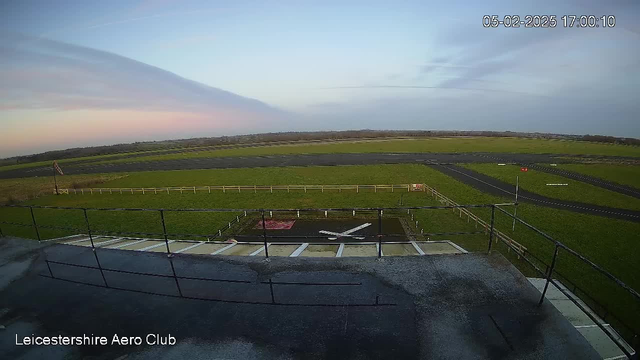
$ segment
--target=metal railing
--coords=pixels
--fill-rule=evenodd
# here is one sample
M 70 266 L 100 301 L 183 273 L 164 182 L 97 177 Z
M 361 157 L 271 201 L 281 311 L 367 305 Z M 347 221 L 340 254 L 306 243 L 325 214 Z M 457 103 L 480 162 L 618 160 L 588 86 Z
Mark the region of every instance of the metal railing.
M 393 184 L 353 185 L 350 184 L 346 185 L 227 185 L 205 186 L 158 187 L 148 187 L 134 188 L 130 187 L 120 188 L 76 188 L 58 189 L 58 193 L 63 194 L 128 194 L 170 194 L 171 192 L 190 193 L 204 192 L 209 193 L 219 191 L 224 193 L 229 192 L 249 192 L 268 191 L 272 193 L 274 191 L 321 191 L 353 191 L 357 192 L 364 191 L 371 191 L 375 192 L 382 191 L 424 191 L 424 184 Z
M 316 239 L 326 239 L 326 235 L 295 235 L 291 236 L 279 235 L 270 235 L 266 233 L 266 213 L 270 218 L 276 215 L 285 213 L 290 215 L 304 213 L 322 214 L 326 217 L 328 213 L 338 212 L 351 214 L 364 213 L 368 216 L 377 215 L 378 225 L 378 233 L 374 236 L 364 236 L 364 241 L 382 243 L 384 237 L 406 237 L 407 235 L 422 236 L 444 234 L 468 235 L 480 233 L 478 231 L 402 234 L 383 233 L 382 224 L 383 212 L 388 211 L 397 211 L 396 216 L 414 210 L 472 208 L 493 208 L 494 204 L 474 204 L 470 205 L 422 206 L 390 207 L 354 208 L 327 208 L 255 209 L 178 209 L 156 208 L 89 208 L 46 206 L 3 205 L 7 208 L 23 208 L 28 209 L 32 220 L 31 224 L 0 221 L 0 224 L 5 224 L 15 226 L 32 227 L 39 242 L 43 240 L 40 232 L 41 228 L 49 229 L 70 230 L 78 232 L 87 232 L 92 242 L 93 232 L 87 211 L 96 211 L 115 212 L 119 211 L 130 212 L 154 212 L 158 214 L 159 223 L 162 227 L 163 233 L 123 231 L 107 231 L 108 235 L 132 235 L 155 236 L 163 237 L 166 243 L 170 236 L 186 236 L 200 238 L 214 239 L 221 236 L 225 230 L 229 229 L 235 224 L 240 223 L 241 219 L 251 214 L 258 214 L 262 220 L 263 233 L 261 238 L 265 247 L 265 256 L 268 257 L 268 251 L 267 244 L 270 239 L 278 238 L 283 239 L 291 238 L 302 239 L 310 243 L 324 243 Z M 168 233 L 164 215 L 169 212 L 187 212 L 191 213 L 202 212 L 219 212 L 239 214 L 223 228 L 212 234 L 183 233 L 185 234 Z M 44 209 L 75 210 L 82 211 L 84 219 L 85 228 L 62 226 L 50 226 L 38 224 L 33 209 Z M 255 237 L 257 235 L 247 235 L 235 234 L 234 237 L 240 238 Z M 378 257 L 381 257 L 381 246 L 378 246 Z M 172 254 L 167 244 L 167 253 Z
M 543 275 L 546 280 L 539 302 L 540 306 L 544 301 L 549 284 L 553 284 L 556 288 L 582 311 L 606 334 L 627 357 L 631 359 L 634 354 L 627 347 L 618 337 L 618 334 L 610 331 L 600 319 L 593 315 L 585 305 L 576 299 L 575 294 L 571 294 L 566 287 L 562 286 L 562 281 L 552 278 L 556 272 L 557 261 L 560 250 L 579 260 L 607 278 L 620 288 L 632 296 L 636 302 L 640 303 L 640 294 L 635 290 L 626 284 L 609 272 L 561 242 L 554 239 L 549 235 L 524 221 L 516 216 L 501 208 L 499 204 L 492 208 L 492 213 L 496 209 L 506 215 L 538 234 L 553 244 L 554 250 L 550 265 L 547 265 L 544 271 L 534 264 L 528 257 L 533 255 L 529 253 L 523 254 L 522 258 L 530 264 L 539 274 Z M 638 334 L 633 329 L 620 319 L 616 317 L 617 322 L 633 334 L 626 339 L 633 344 L 637 353 Z M 534 256 L 533 257 L 539 262 L 545 264 L 542 260 Z M 587 296 L 594 301 L 593 297 L 582 291 Z M 606 308 L 600 305 L 600 307 L 609 312 Z M 492 214 L 492 224 L 493 222 L 494 214 Z M 567 278 L 560 274 L 562 278 Z
M 372 238 L 377 245 L 379 259 L 382 255 L 382 244 L 385 237 L 416 235 L 419 234 L 391 234 L 383 232 L 383 213 L 396 211 L 404 213 L 413 210 L 447 209 L 458 213 L 459 217 L 466 215 L 469 223 L 472 219 L 488 233 L 487 252 L 491 252 L 493 242 L 499 240 L 517 255 L 518 259 L 524 260 L 547 280 L 538 304 L 543 303 L 549 283 L 554 285 L 591 318 L 628 357 L 633 355 L 622 342 L 593 315 L 552 276 L 557 273 L 556 269 L 558 253 L 562 250 L 599 272 L 614 284 L 632 296 L 636 302 L 640 302 L 640 294 L 613 275 L 582 255 L 533 226 L 504 210 L 501 206 L 512 206 L 517 204 L 481 204 L 461 205 L 457 204 L 430 187 L 425 187 L 431 194 L 446 205 L 438 206 L 371 207 L 365 208 L 351 208 L 253 209 L 190 209 L 140 208 L 89 208 L 42 206 L 4 205 L 3 207 L 28 209 L 32 222 L 31 224 L 25 224 L 0 221 L 0 224 L 6 224 L 33 227 L 38 240 L 42 240 L 39 228 L 80 229 L 60 226 L 43 226 L 38 224 L 34 209 L 48 209 L 79 210 L 83 212 L 86 231 L 95 255 L 94 234 L 86 211 L 96 211 L 155 212 L 162 227 L 162 233 L 121 232 L 115 231 L 111 233 L 123 235 L 137 234 L 162 236 L 168 257 L 174 256 L 169 245 L 169 236 L 180 235 L 211 238 L 216 234 L 173 234 L 168 232 L 165 221 L 165 212 L 221 212 L 242 214 L 245 218 L 250 213 L 259 215 L 262 229 L 262 235 L 246 235 L 262 239 L 265 258 L 269 257 L 269 244 L 274 238 L 287 239 L 287 236 L 267 234 L 266 225 L 266 213 L 271 217 L 275 214 L 281 213 L 298 214 L 302 212 L 318 214 L 332 212 L 364 213 L 370 216 L 375 214 L 377 218 L 377 230 L 374 236 L 364 236 L 362 240 L 353 241 L 371 242 Z M 554 245 L 554 252 L 550 264 L 546 264 L 543 260 L 530 253 L 528 249 L 499 231 L 495 227 L 496 209 L 543 237 Z M 475 208 L 491 208 L 491 217 L 488 223 L 469 211 Z M 327 236 L 309 235 L 295 235 L 288 238 L 302 239 L 309 244 L 327 243 L 316 240 Z M 637 338 L 636 332 L 618 318 L 618 322 L 633 332 L 633 336 L 626 338 L 632 342 Z M 475 234 L 479 232 L 470 232 L 456 232 L 456 234 Z M 236 215 L 236 223 L 240 223 L 240 215 Z M 101 269 L 97 254 L 96 262 Z M 173 274 L 177 284 L 179 278 Z M 230 222 L 227 228 L 231 228 L 233 224 Z M 544 269 L 540 268 L 540 264 L 544 265 Z M 233 235 L 239 237 L 243 235 Z

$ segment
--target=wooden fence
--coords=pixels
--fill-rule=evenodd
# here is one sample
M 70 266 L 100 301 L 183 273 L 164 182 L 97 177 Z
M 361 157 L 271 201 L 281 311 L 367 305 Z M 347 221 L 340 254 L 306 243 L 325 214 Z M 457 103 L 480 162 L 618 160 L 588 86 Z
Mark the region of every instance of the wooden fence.
M 322 192 L 327 191 L 353 191 L 357 192 L 364 191 L 387 191 L 391 192 L 400 191 L 408 192 L 415 191 L 424 191 L 424 184 L 392 184 L 390 185 L 265 185 L 255 185 L 251 186 L 241 185 L 205 186 L 173 187 L 120 188 L 101 188 L 59 189 L 59 194 L 135 194 L 170 194 L 171 192 L 188 193 L 193 193 L 204 192 L 209 193 L 219 191 L 224 193 L 229 192 L 249 192 L 268 191 L 272 193 L 275 191 L 285 191 L 289 192 L 294 191 L 318 191 Z
M 518 257 L 523 256 L 527 250 L 527 248 L 500 231 L 494 226 L 495 241 L 501 240 L 503 242 L 507 245 L 508 249 L 513 249 L 516 253 Z M 458 214 L 461 219 L 463 215 L 467 215 L 467 222 L 475 221 L 477 227 L 479 225 L 483 227 L 486 233 L 490 232 L 491 225 L 477 216 L 467 209 L 463 208 L 452 208 L 453 212 Z M 431 194 L 434 198 L 442 203 L 446 206 L 459 206 L 459 204 L 453 201 L 436 190 L 424 184 L 424 191 Z

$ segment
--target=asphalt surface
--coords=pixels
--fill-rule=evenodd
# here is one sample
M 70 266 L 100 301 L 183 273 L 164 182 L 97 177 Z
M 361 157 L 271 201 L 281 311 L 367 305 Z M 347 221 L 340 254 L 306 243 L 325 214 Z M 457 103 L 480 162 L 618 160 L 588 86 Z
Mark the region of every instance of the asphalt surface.
M 244 157 L 228 157 L 183 159 L 156 161 L 89 165 L 65 165 L 63 169 L 65 173 L 71 175 L 75 174 L 108 173 L 142 171 L 235 168 L 276 167 L 293 166 L 318 166 L 417 163 L 431 162 L 448 164 L 453 163 L 481 163 L 496 162 L 489 155 L 496 155 L 510 162 L 545 163 L 552 162 L 558 163 L 570 161 L 562 159 L 562 155 L 538 154 L 495 154 L 473 153 L 381 153 L 355 154 L 329 154 L 283 155 Z M 9 178 L 43 176 L 51 176 L 51 166 L 34 168 L 0 171 L 0 178 Z
M 636 222 L 640 222 L 640 211 L 599 206 L 585 203 L 554 199 L 521 189 L 519 189 L 518 196 L 518 202 L 523 202 L 582 213 L 632 221 Z M 454 165 L 428 165 L 431 167 L 464 183 L 484 192 L 498 196 L 507 197 L 512 201 L 515 199 L 515 187 L 512 185 L 494 178 L 466 168 Z
M 331 259 L 275 258 L 268 262 L 260 258 L 184 255 L 173 257 L 173 269 L 181 278 L 177 284 L 175 278 L 104 271 L 104 279 L 99 270 L 51 263 L 51 274 L 44 260 L 96 267 L 96 258 L 90 248 L 56 244 L 41 248 L 33 241 L 4 237 L 0 242 L 0 276 L 10 275 L 12 281 L 0 288 L 0 353 L 10 359 L 114 359 L 127 354 L 127 359 L 212 358 L 239 359 L 598 359 L 598 355 L 572 325 L 547 301 L 538 307 L 539 292 L 501 255 L 472 254 L 404 257 Z M 173 272 L 169 258 L 162 254 L 98 248 L 96 253 L 103 268 L 169 275 Z M 106 336 L 111 343 L 113 336 L 141 336 L 143 345 L 121 346 L 16 346 L 16 339 L 33 336 Z M 165 339 L 170 335 L 177 340 L 174 346 L 145 344 L 146 334 L 156 334 Z M 16 272 L 12 264 L 25 262 L 29 265 Z

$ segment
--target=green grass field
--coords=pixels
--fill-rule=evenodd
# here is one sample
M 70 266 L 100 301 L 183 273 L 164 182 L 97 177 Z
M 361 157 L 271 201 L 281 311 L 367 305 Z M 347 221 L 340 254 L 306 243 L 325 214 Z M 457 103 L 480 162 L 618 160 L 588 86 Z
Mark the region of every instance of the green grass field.
M 608 164 L 558 164 L 557 167 L 563 169 L 592 176 L 611 181 L 624 185 L 632 186 L 640 190 L 640 166 L 634 165 Z
M 55 187 L 53 177 L 33 177 L 30 178 L 0 179 L 0 204 L 13 203 L 35 198 L 45 194 L 52 194 Z M 89 174 L 87 175 L 79 175 L 61 176 L 57 177 L 59 189 L 78 187 L 91 187 L 103 182 L 116 179 L 126 175 L 118 174 Z
M 484 194 L 433 169 L 422 165 L 381 165 L 377 166 L 356 166 L 261 169 L 240 169 L 140 172 L 102 184 L 103 187 L 209 185 L 325 184 L 365 184 L 426 183 L 459 203 L 497 203 L 511 200 Z M 438 205 L 427 193 L 319 192 L 281 192 L 267 192 L 168 194 L 52 195 L 29 201 L 28 204 L 77 207 L 192 208 L 283 208 L 398 206 L 401 194 L 405 205 Z M 640 277 L 635 266 L 640 247 L 637 236 L 640 232 L 640 224 L 631 222 L 575 213 L 521 203 L 518 209 L 519 216 L 587 257 L 609 271 L 634 288 L 640 290 Z M 596 273 L 564 254 L 558 260 L 559 271 L 596 298 L 614 313 L 640 328 L 640 314 L 640 309 L 637 303 Z M 126 231 L 162 233 L 158 212 L 107 212 L 89 211 L 92 230 L 97 233 L 108 231 Z M 196 233 L 212 234 L 242 213 L 182 213 L 168 212 L 166 216 L 168 232 L 172 234 Z M 82 210 L 35 209 L 35 215 L 44 237 L 62 236 L 77 232 L 87 232 Z M 415 212 L 415 217 L 419 222 L 418 228 L 428 232 L 461 231 L 475 231 L 475 224 L 449 210 L 420 210 Z M 554 247 L 549 241 L 520 225 L 511 232 L 511 219 L 497 212 L 496 227 L 527 247 L 531 253 L 550 263 Z M 486 251 L 488 237 L 484 235 L 467 236 L 439 236 L 431 239 L 451 239 L 471 251 Z M 0 216 L 7 221 L 31 223 L 29 209 L 1 208 Z M 35 238 L 34 229 L 2 224 L 3 233 Z M 498 249 L 513 260 L 526 274 L 532 274 L 529 268 L 506 251 L 503 245 L 498 245 Z M 65 231 L 46 229 L 45 226 L 70 226 L 78 229 Z M 479 209 L 473 211 L 488 221 L 489 209 Z
M 542 195 L 557 199 L 581 202 L 604 206 L 635 210 L 640 210 L 640 200 L 630 196 L 611 191 L 579 181 L 569 179 L 559 175 L 550 174 L 532 169 L 526 172 L 520 171 L 520 166 L 514 165 L 510 165 L 500 166 L 496 164 L 465 164 L 464 167 L 492 177 L 515 186 L 516 184 L 516 176 L 519 176 L 519 184 L 520 188 Z M 545 184 L 569 184 L 566 186 L 549 186 Z
M 301 154 L 352 153 L 379 153 L 394 152 L 399 153 L 462 152 L 499 152 L 532 153 L 583 154 L 603 155 L 640 157 L 640 147 L 560 140 L 523 139 L 515 138 L 435 138 L 431 139 L 410 139 L 402 140 L 325 143 L 298 145 L 283 145 L 228 149 L 145 156 L 123 159 L 96 161 L 91 164 L 137 162 L 218 157 Z

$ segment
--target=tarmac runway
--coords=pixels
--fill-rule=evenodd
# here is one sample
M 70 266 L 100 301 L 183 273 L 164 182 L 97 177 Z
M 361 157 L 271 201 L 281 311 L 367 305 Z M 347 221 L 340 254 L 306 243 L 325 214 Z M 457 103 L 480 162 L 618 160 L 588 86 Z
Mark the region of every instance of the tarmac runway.
M 63 166 L 65 173 L 70 175 L 78 174 L 126 172 L 141 171 L 238 168 L 301 166 L 363 165 L 376 164 L 419 163 L 427 162 L 448 164 L 455 163 L 486 163 L 495 162 L 497 157 L 503 161 L 515 163 L 567 163 L 576 161 L 569 159 L 562 159 L 567 155 L 557 154 L 505 154 L 483 153 L 349 153 L 345 154 L 309 154 L 242 157 L 226 157 L 183 159 L 142 162 L 134 162 L 94 165 L 78 163 Z M 43 176 L 51 176 L 51 166 L 0 171 L 0 178 L 9 178 Z M 615 160 L 619 157 L 610 157 Z
M 518 195 L 518 201 L 523 202 L 581 213 L 608 217 L 631 221 L 640 222 L 640 211 L 606 207 L 585 203 L 562 200 L 546 197 L 535 193 L 520 189 Z M 515 190 L 513 185 L 501 181 L 490 176 L 479 173 L 469 169 L 454 165 L 429 165 L 429 166 L 450 176 L 481 191 L 498 196 L 510 198 L 512 201 L 515 197 Z

